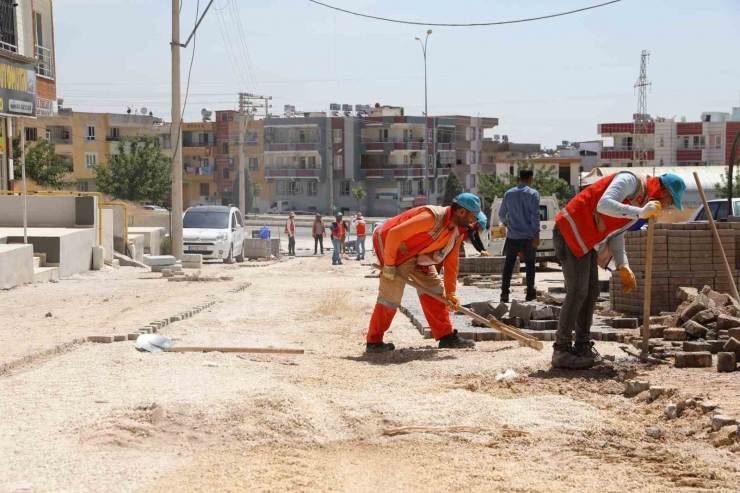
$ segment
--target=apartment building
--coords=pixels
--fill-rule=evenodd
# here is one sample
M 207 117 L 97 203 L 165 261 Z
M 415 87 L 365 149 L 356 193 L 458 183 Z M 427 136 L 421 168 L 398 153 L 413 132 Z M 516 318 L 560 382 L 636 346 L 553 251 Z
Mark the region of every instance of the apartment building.
M 545 156 L 532 158 L 526 161 L 532 166 L 535 171 L 539 169 L 544 169 L 552 167 L 556 168 L 559 177 L 570 184 L 572 193 L 579 190 L 581 166 L 581 156 L 577 154 L 572 156 Z M 513 174 L 517 172 L 517 165 L 523 161 L 519 159 L 501 159 L 496 162 L 496 174 Z
M 446 117 L 454 120 L 454 128 L 451 140 L 454 140 L 454 169 L 460 178 L 466 192 L 478 194 L 478 173 L 483 171 L 484 151 L 487 157 L 496 151 L 497 143 L 484 137 L 484 130 L 495 128 L 498 124 L 498 118 L 486 118 L 455 115 Z M 443 158 L 447 151 L 442 151 Z
M 20 137 L 20 117 L 23 117 L 24 126 L 29 127 L 31 136 L 37 131 L 36 116 L 51 116 L 56 111 L 56 93 L 53 9 L 52 0 L 0 0 L 0 190 L 9 189 L 14 176 L 9 166 L 8 138 L 11 128 L 15 136 Z
M 497 169 L 496 164 L 502 160 L 509 160 L 517 162 L 523 162 L 538 157 L 542 152 L 540 144 L 518 143 L 510 142 L 508 136 L 493 135 L 493 138 L 484 138 L 482 145 L 482 160 L 479 166 L 479 170 L 486 174 L 497 174 Z
M 727 165 L 733 140 L 740 130 L 740 107 L 736 107 L 731 113 L 713 112 L 703 112 L 699 122 L 687 122 L 683 117 L 680 122 L 673 119 L 658 118 L 648 123 L 646 139 L 647 159 L 643 166 L 708 166 Z M 603 147 L 600 158 L 600 166 L 625 167 L 638 166 L 635 151 L 637 139 L 633 122 L 627 123 L 606 123 L 598 125 L 597 132 L 603 137 L 613 137 L 615 144 L 611 147 Z

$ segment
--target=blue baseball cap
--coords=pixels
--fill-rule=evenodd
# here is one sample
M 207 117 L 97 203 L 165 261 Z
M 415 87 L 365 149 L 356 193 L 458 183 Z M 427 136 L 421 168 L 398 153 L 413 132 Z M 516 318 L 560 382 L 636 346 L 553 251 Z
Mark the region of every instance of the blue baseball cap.
M 478 222 L 484 230 L 487 229 L 487 219 L 484 212 L 483 213 L 482 211 L 477 214 Z
M 480 199 L 476 195 L 469 193 L 462 193 L 453 201 L 462 207 L 477 215 L 481 213 L 480 203 Z
M 675 207 L 682 212 L 683 208 L 682 201 L 683 195 L 686 189 L 686 185 L 683 179 L 675 174 L 669 173 L 661 176 L 660 179 L 662 183 L 669 191 L 672 195 Z

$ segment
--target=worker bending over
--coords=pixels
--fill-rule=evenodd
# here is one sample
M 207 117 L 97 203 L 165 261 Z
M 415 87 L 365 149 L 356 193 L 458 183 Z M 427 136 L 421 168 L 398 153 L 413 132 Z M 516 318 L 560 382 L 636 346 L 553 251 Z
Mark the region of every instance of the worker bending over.
M 556 368 L 577 369 L 589 368 L 602 361 L 590 340 L 590 329 L 599 292 L 598 267 L 606 268 L 613 257 L 622 282 L 622 291 L 627 292 L 636 290 L 636 279 L 629 266 L 625 250 L 624 234 L 639 220 L 657 216 L 661 209 L 673 205 L 683 211 L 681 200 L 687 185 L 676 174 L 665 174 L 659 177 L 639 177 L 629 172 L 622 172 L 601 179 L 575 196 L 555 218 L 556 225 L 553 231 L 553 241 L 556 254 L 561 263 L 567 292 L 561 311 L 551 365 Z M 575 345 L 572 348 L 571 335 L 574 328 L 576 332 Z
M 467 231 L 467 226 L 476 220 L 480 210 L 480 201 L 476 195 L 465 193 L 458 196 L 452 205 L 447 207 L 427 206 L 416 207 L 386 221 L 373 232 L 373 244 L 382 268 L 379 293 L 367 335 L 366 353 L 378 353 L 395 350 L 393 343 L 384 343 L 383 339 L 401 302 L 405 285 L 403 279 L 409 279 L 438 295 L 443 295 L 458 307 L 460 303 L 455 295 L 457 283 L 459 255 L 458 251 Z M 453 328 L 446 305 L 428 295 L 419 293 L 421 305 L 434 337 L 439 343 L 439 348 L 472 348 L 476 344 L 472 340 L 461 338 Z M 440 278 L 435 265 L 441 262 L 444 266 L 444 281 Z

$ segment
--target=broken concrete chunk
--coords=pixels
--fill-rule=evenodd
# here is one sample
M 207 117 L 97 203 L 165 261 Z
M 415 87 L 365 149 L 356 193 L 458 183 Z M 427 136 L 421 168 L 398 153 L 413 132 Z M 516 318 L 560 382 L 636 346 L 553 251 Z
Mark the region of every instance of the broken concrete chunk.
M 695 352 L 706 351 L 711 353 L 711 348 L 710 344 L 706 342 L 694 341 L 684 341 L 683 344 L 683 351 L 688 352 Z
M 651 437 L 652 438 L 659 438 L 662 436 L 662 432 L 659 428 L 655 427 L 646 427 L 645 430 L 647 435 Z
M 698 339 L 703 338 L 706 336 L 708 329 L 702 325 L 692 320 L 689 320 L 682 326 L 687 334 L 694 338 Z
M 654 324 L 655 325 L 650 325 L 649 329 L 650 333 L 649 337 L 652 338 L 663 338 L 664 334 L 664 331 L 668 328 L 666 325 L 662 325 Z
M 722 330 L 726 330 L 734 328 L 740 327 L 740 318 L 734 317 L 729 315 L 721 314 L 717 318 L 717 329 Z
M 740 356 L 740 340 L 734 338 L 730 338 L 725 344 L 723 348 L 723 352 L 733 352 L 736 356 Z
M 727 334 L 728 338 L 734 338 L 740 340 L 740 328 L 732 328 L 728 329 Z
M 700 401 L 698 405 L 701 410 L 702 410 L 703 414 L 706 414 L 718 408 L 718 406 L 716 403 Z
M 724 415 L 717 415 L 712 418 L 711 425 L 713 431 L 718 431 L 722 428 L 728 426 L 732 426 L 737 424 L 736 418 Z
M 684 408 L 683 403 L 678 404 L 670 403 L 666 405 L 664 413 L 667 419 L 676 419 L 681 416 Z
M 708 341 L 713 341 L 718 339 L 718 331 L 709 327 L 713 325 L 716 326 L 716 323 L 707 325 L 708 330 L 705 339 Z
M 710 349 L 709 349 L 712 354 L 718 354 L 718 353 L 723 351 L 724 345 L 725 345 L 727 341 L 723 340 L 712 340 L 706 342 L 710 345 Z
M 712 367 L 712 356 L 710 352 L 706 351 L 704 352 L 678 352 L 675 356 L 675 368 L 693 368 Z
M 676 297 L 682 302 L 693 301 L 698 295 L 698 289 L 691 287 L 679 287 L 676 292 Z
M 718 313 L 716 310 L 708 309 L 700 312 L 693 316 L 692 320 L 704 326 L 715 321 L 718 317 Z
M 718 431 L 716 435 L 712 438 L 712 442 L 713 446 L 718 447 L 729 446 L 733 444 L 737 441 L 738 433 L 738 429 L 734 429 L 726 427 Z
M 628 380 L 625 383 L 625 395 L 629 396 L 638 394 L 645 391 L 649 390 L 650 386 L 650 382 L 646 381 Z
M 737 366 L 737 358 L 735 353 L 729 352 L 718 352 L 717 355 L 717 368 L 718 372 L 722 373 L 727 372 L 727 373 L 735 371 Z
M 681 310 L 678 314 L 678 318 L 680 322 L 685 322 L 691 320 L 691 318 L 700 312 L 705 310 L 708 308 L 700 299 L 696 299 L 690 304 Z
M 664 387 L 656 386 L 651 386 L 648 391 L 648 401 L 651 402 L 656 400 L 666 392 L 666 390 Z
M 638 327 L 638 318 L 614 318 L 611 322 L 611 327 L 616 328 L 633 329 Z
M 509 312 L 510 318 L 521 318 L 525 323 L 528 323 L 531 317 L 532 312 L 535 307 L 533 304 L 527 303 L 521 303 L 515 300 L 514 300 L 511 305 Z
M 553 311 L 550 306 L 545 305 L 540 307 L 535 308 L 531 313 L 530 320 L 551 320 L 555 319 Z
M 685 329 L 681 328 L 669 328 L 664 330 L 663 338 L 667 341 L 686 341 L 686 333 Z

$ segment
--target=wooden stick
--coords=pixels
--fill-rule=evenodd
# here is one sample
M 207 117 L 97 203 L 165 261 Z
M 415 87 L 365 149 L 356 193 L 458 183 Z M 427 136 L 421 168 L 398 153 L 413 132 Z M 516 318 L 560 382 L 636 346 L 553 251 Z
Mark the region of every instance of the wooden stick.
M 648 221 L 647 244 L 645 263 L 645 282 L 644 297 L 643 320 L 643 335 L 642 333 L 643 345 L 641 359 L 646 360 L 649 356 L 648 346 L 650 335 L 650 322 L 651 300 L 652 272 L 655 217 L 650 217 Z
M 492 322 L 485 318 L 463 307 L 457 307 L 449 300 L 427 289 L 408 279 L 404 279 L 398 276 L 396 278 L 401 280 L 406 284 L 415 289 L 443 303 L 447 306 L 456 308 L 456 310 L 481 323 L 500 332 L 505 335 L 518 341 L 520 345 L 527 346 L 539 350 L 543 349 L 543 343 L 539 340 L 521 330 L 498 321 Z M 379 265 L 373 265 L 377 269 L 383 270 Z
M 626 346 L 619 346 L 621 350 L 622 350 L 629 355 L 638 359 L 642 361 L 657 364 L 671 365 L 671 363 L 652 356 L 647 356 L 649 357 L 643 359 L 642 355 L 637 353 L 637 352 L 632 350 Z
M 180 347 L 177 346 L 163 350 L 167 352 L 211 352 L 234 353 L 256 353 L 279 354 L 304 354 L 304 349 L 260 348 L 238 347 L 214 347 L 188 346 Z
M 737 301 L 740 301 L 737 288 L 732 269 L 730 267 L 713 217 L 710 210 L 697 172 L 693 172 L 694 177 L 703 203 L 705 214 L 707 216 L 713 232 L 715 240 L 718 244 L 722 255 L 726 273 L 731 289 L 733 298 Z M 728 216 L 731 215 L 732 211 L 728 211 Z
M 500 433 L 512 436 L 526 436 L 530 434 L 526 431 L 506 428 L 498 429 L 488 427 L 474 426 L 409 426 L 386 429 L 383 430 L 383 435 L 392 436 L 414 433 L 432 433 L 436 434 L 443 433 L 484 433 L 491 434 Z

